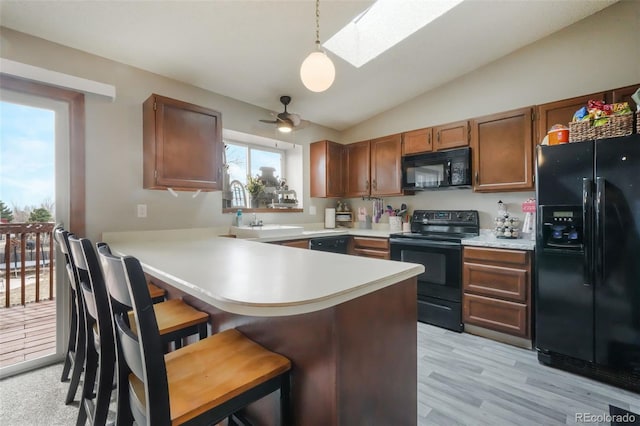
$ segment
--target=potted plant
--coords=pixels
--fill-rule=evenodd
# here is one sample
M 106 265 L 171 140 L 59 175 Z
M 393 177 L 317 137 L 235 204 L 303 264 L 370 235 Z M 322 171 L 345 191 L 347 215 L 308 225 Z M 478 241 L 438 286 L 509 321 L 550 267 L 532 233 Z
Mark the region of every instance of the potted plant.
M 263 191 L 265 187 L 264 183 L 259 176 L 253 177 L 249 175 L 247 178 L 247 183 L 245 187 L 249 194 L 250 194 L 251 202 L 250 208 L 258 208 L 258 197 Z

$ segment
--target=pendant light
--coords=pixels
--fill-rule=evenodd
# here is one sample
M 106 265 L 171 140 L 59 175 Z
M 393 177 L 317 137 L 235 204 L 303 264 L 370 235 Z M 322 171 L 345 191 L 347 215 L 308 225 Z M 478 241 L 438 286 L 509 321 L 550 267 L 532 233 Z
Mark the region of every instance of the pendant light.
M 306 88 L 314 92 L 322 92 L 326 90 L 332 85 L 335 78 L 335 67 L 331 60 L 321 48 L 319 37 L 319 0 L 316 0 L 316 51 L 312 52 L 303 62 L 300 69 L 300 76 L 302 81 Z

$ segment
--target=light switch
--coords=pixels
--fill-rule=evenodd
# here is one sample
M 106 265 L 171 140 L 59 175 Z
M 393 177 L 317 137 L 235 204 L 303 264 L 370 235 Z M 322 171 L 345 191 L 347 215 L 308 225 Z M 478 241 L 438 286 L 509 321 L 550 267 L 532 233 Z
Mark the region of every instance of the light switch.
M 137 207 L 137 217 L 140 218 L 146 218 L 147 216 L 147 205 L 145 204 L 138 204 Z

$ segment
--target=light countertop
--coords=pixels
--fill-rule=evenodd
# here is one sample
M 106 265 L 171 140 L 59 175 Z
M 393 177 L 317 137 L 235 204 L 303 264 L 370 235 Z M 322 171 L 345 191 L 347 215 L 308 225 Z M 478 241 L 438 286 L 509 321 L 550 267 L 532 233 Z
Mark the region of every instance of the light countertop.
M 113 252 L 122 255 L 132 255 L 139 259 L 146 272 L 169 284 L 222 310 L 237 314 L 259 316 L 281 316 L 308 313 L 334 306 L 410 278 L 425 271 L 422 265 L 300 249 L 240 239 L 219 237 L 223 232 L 215 228 L 155 231 L 105 232 L 101 238 L 110 245 Z
M 462 245 L 496 248 L 501 248 L 519 250 L 526 250 L 531 251 L 535 250 L 535 240 L 518 238 L 519 239 L 499 239 L 489 230 L 481 230 L 480 236 L 471 238 L 462 239 Z

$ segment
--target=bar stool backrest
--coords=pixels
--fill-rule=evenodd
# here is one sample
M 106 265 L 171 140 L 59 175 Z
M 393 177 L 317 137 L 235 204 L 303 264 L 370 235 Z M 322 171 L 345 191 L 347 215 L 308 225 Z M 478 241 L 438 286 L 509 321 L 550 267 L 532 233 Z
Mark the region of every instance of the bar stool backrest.
M 133 304 L 126 284 L 126 280 L 124 274 L 124 270 L 122 266 L 118 267 L 107 267 L 107 264 L 112 261 L 120 264 L 120 257 L 113 256 L 108 243 L 100 242 L 96 244 L 104 276 L 105 283 L 111 303 L 113 314 L 127 312 L 133 309 Z
M 162 342 L 143 270 L 138 260 L 130 256 L 118 257 L 107 253 L 103 246 L 99 250 L 103 271 L 107 279 L 109 292 L 115 287 L 126 288 L 130 297 L 136 323 L 137 334 L 133 332 L 126 318 L 127 312 L 114 313 L 116 328 L 121 351 L 130 370 L 136 378 L 135 382 L 144 386 L 144 399 L 136 397 L 136 392 L 130 392 L 130 406 L 132 414 L 137 424 L 170 425 L 170 412 L 167 375 Z M 110 293 L 112 302 L 116 297 L 116 293 Z M 122 295 L 118 298 L 124 302 Z
M 69 240 L 71 252 L 76 262 L 76 266 L 81 288 L 86 306 L 86 311 L 97 325 L 98 333 L 100 337 L 99 341 L 102 354 L 109 357 L 102 362 L 115 363 L 115 347 L 112 316 L 110 310 L 107 290 L 99 262 L 90 240 L 83 238 L 77 239 L 72 236 Z

